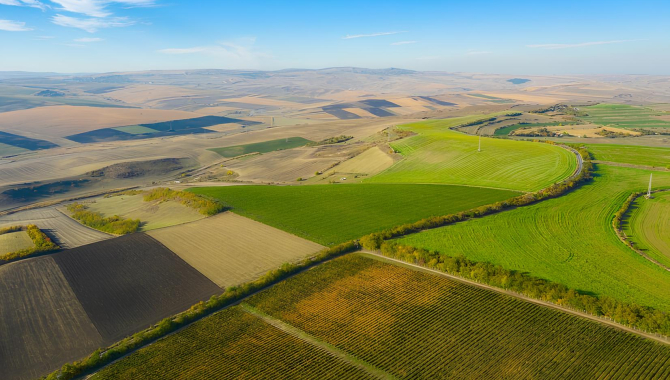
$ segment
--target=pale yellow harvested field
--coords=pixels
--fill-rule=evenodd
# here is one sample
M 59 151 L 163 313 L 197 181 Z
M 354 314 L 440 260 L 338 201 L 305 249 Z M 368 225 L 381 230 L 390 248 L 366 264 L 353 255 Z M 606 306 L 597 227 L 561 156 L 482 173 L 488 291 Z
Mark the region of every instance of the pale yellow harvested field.
M 348 160 L 343 162 L 331 169 L 325 172 L 320 176 L 314 178 L 314 182 L 325 182 L 329 180 L 334 176 L 338 179 L 343 176 L 347 178 L 346 182 L 358 182 L 381 172 L 391 166 L 395 162 L 390 156 L 382 151 L 379 147 L 375 146 L 356 156 Z M 356 175 L 360 178 L 355 178 Z
M 590 124 L 582 124 L 578 125 L 558 126 L 541 127 L 514 131 L 521 133 L 527 133 L 532 131 L 536 131 L 542 128 L 545 128 L 549 131 L 561 133 L 566 132 L 573 136 L 581 137 L 585 136 L 589 138 L 599 138 L 604 136 L 596 134 L 600 131 L 605 130 L 613 132 L 619 132 L 635 136 L 641 135 L 641 133 L 624 129 L 612 127 L 604 127 L 600 125 Z
M 117 99 L 130 104 L 138 104 L 151 103 L 160 100 L 174 98 L 193 96 L 200 96 L 204 95 L 200 92 L 176 86 L 162 85 L 147 85 L 141 84 L 139 85 L 134 85 L 126 86 L 122 89 L 105 93 L 105 97 Z
M 184 206 L 177 202 L 171 201 L 162 202 L 156 201 L 145 202 L 142 194 L 138 195 L 123 195 L 106 198 L 101 197 L 85 203 L 91 211 L 102 213 L 105 216 L 110 216 L 117 215 L 129 219 L 138 219 L 142 222 L 140 230 L 147 231 L 190 222 L 205 218 L 205 216 L 194 209 Z
M 241 124 L 233 123 L 229 123 L 227 124 L 221 124 L 213 126 L 208 127 L 204 128 L 210 130 L 217 132 L 228 132 L 238 130 L 240 130 L 242 126 Z
M 262 105 L 282 107 L 289 108 L 303 108 L 307 107 L 304 104 L 293 102 L 275 99 L 262 97 L 258 96 L 247 96 L 243 97 L 222 99 L 219 101 L 226 102 L 244 103 L 247 104 Z M 315 105 L 310 105 L 311 108 Z
M 22 231 L 17 231 L 15 232 L 7 233 L 0 235 L 0 255 L 34 247 L 34 244 L 27 233 L 28 232 Z
M 24 226 L 31 224 L 35 224 L 44 232 L 54 239 L 57 244 L 63 248 L 68 249 L 112 238 L 112 235 L 107 234 L 87 227 L 82 225 L 73 219 L 60 212 L 54 207 L 46 207 L 37 209 L 23 211 L 8 215 L 0 216 L 0 228 L 15 226 L 19 225 Z
M 158 240 L 215 283 L 222 287 L 234 286 L 257 278 L 268 271 L 277 267 L 284 263 L 296 261 L 320 250 L 322 246 L 274 228 L 229 212 L 195 222 L 149 232 L 150 235 Z
M 344 108 L 343 110 L 365 118 L 376 118 L 377 116 L 363 109 L 359 108 Z
M 258 182 L 295 182 L 299 178 L 308 178 L 314 176 L 315 172 L 325 170 L 335 163 L 339 162 L 342 158 L 324 157 L 317 157 L 313 154 L 316 150 L 313 148 L 297 148 L 295 149 L 273 152 L 226 162 L 226 167 L 239 174 L 238 180 Z
M 168 138 L 77 145 L 71 148 L 58 148 L 41 151 L 24 157 L 18 157 L 5 161 L 0 166 L 0 184 L 6 185 L 29 182 L 39 179 L 45 181 L 83 174 L 115 163 L 166 158 L 191 158 L 203 166 L 222 160 L 219 155 L 206 149 L 228 146 L 240 145 L 290 137 L 301 137 L 314 141 L 341 135 L 350 135 L 356 138 L 364 138 L 395 124 L 412 122 L 413 120 L 389 117 L 387 118 L 329 121 L 311 125 L 306 124 L 271 128 L 223 136 L 187 135 Z M 325 166 L 317 169 L 324 170 Z
M 0 113 L 0 130 L 24 136 L 43 139 L 47 136 L 62 137 L 103 128 L 167 121 L 172 120 L 192 118 L 201 116 L 190 112 L 166 110 L 120 108 L 107 108 L 68 106 L 49 106 L 17 111 Z
M 518 93 L 491 93 L 487 92 L 483 94 L 486 95 L 506 99 L 518 100 L 518 101 L 531 103 L 544 104 L 549 104 L 558 103 L 566 100 L 566 97 L 544 96 L 532 94 Z

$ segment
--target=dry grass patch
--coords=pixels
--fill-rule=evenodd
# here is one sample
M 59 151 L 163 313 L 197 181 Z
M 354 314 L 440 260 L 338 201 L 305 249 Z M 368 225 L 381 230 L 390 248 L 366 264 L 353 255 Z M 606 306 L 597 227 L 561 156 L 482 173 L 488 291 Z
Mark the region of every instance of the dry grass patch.
M 0 255 L 27 249 L 34 247 L 34 243 L 30 238 L 26 231 L 17 231 L 0 235 Z
M 372 176 L 381 172 L 391 166 L 395 162 L 390 156 L 382 151 L 380 147 L 375 146 L 362 153 L 344 162 L 325 172 L 321 175 L 309 180 L 312 182 L 323 182 L 331 180 L 341 180 L 342 176 L 346 177 L 348 182 L 358 182 L 364 178 Z
M 229 212 L 199 221 L 154 231 L 148 233 L 167 247 L 218 285 L 222 287 L 232 286 L 252 280 L 284 263 L 298 260 L 323 248 L 323 246 L 303 239 L 296 236 Z
M 204 218 L 206 216 L 193 209 L 185 206 L 173 201 L 144 201 L 144 194 L 136 195 L 122 195 L 105 198 L 98 198 L 94 201 L 86 204 L 90 211 L 98 212 L 106 216 L 110 216 L 117 215 L 123 218 L 130 219 L 139 219 L 141 223 L 140 231 L 147 231 L 159 228 L 190 222 Z

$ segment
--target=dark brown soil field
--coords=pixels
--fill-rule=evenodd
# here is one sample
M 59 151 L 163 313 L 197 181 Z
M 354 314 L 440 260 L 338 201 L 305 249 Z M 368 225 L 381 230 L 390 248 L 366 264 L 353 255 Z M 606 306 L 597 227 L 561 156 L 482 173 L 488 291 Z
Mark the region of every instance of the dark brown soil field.
M 42 376 L 66 363 L 84 357 L 102 345 L 102 339 L 86 314 L 59 268 L 50 256 L 22 261 L 0 267 L 0 379 L 5 380 L 15 380 L 32 379 Z
M 207 300 L 211 295 L 222 292 L 220 288 L 156 240 L 146 234 L 133 234 L 80 247 L 53 255 L 89 317 L 100 333 L 106 343 L 110 343 L 147 327 L 166 317 L 185 310 L 197 302 Z

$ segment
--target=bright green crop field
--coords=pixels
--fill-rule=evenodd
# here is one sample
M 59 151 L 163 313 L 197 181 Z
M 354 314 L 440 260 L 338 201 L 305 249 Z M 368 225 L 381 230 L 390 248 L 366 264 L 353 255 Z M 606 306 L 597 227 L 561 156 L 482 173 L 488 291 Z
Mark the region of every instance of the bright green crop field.
M 596 160 L 624 163 L 636 165 L 670 167 L 670 148 L 625 145 L 597 144 L 587 144 L 586 147 Z
M 265 153 L 279 150 L 290 149 L 306 145 L 306 144 L 312 141 L 299 137 L 292 137 L 290 138 L 274 140 L 256 143 L 227 147 L 208 149 L 215 152 L 224 157 L 234 157 L 250 153 Z
M 584 107 L 581 109 L 589 114 L 580 118 L 596 124 L 621 128 L 642 128 L 665 127 L 670 127 L 670 121 L 662 120 L 657 116 L 670 115 L 670 113 L 655 110 L 645 107 L 616 104 L 599 104 L 594 106 Z
M 441 183 L 469 185 L 509 189 L 523 191 L 536 191 L 570 176 L 576 168 L 576 158 L 574 154 L 562 148 L 548 144 L 489 138 L 482 138 L 482 151 L 478 153 L 478 137 L 452 131 L 447 128 L 485 117 L 479 115 L 466 117 L 423 122 L 405 125 L 400 127 L 416 132 L 417 135 L 392 143 L 393 147 L 405 157 L 385 171 L 365 181 L 367 182 L 384 183 Z
M 635 243 L 636 247 L 645 251 L 649 256 L 670 267 L 670 192 L 660 192 L 653 195 L 653 199 L 647 199 L 644 197 L 639 197 L 632 206 L 628 216 L 623 224 L 626 235 Z
M 670 273 L 643 258 L 618 240 L 612 226 L 612 217 L 632 191 L 642 191 L 647 187 L 650 171 L 637 169 L 599 165 L 593 181 L 561 197 L 497 214 L 415 234 L 399 239 L 402 244 L 434 250 L 450 255 L 462 254 L 475 261 L 486 261 L 501 265 L 506 268 L 528 272 L 532 275 L 564 284 L 571 288 L 576 289 L 670 311 Z M 654 185 L 661 188 L 670 185 L 670 173 L 654 172 Z
M 387 184 L 340 184 L 334 185 L 289 186 L 238 186 L 199 188 L 188 190 L 196 193 L 214 197 L 231 206 L 233 212 L 319 243 L 325 245 L 331 245 L 360 237 L 366 234 L 403 224 L 417 221 L 426 217 L 448 214 L 511 198 L 520 194 L 514 191 L 445 185 Z

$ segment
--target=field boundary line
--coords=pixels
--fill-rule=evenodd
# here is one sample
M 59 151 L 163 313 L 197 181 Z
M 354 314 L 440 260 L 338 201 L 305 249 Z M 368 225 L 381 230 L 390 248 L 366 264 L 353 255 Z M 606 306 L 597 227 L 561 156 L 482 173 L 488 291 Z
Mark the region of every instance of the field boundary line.
M 637 169 L 648 170 L 653 171 L 666 172 L 670 171 L 670 169 L 662 167 L 643 165 L 623 163 L 611 161 L 597 160 L 592 160 L 593 163 L 606 165 L 620 167 L 632 168 Z
M 369 255 L 382 260 L 391 262 L 395 264 L 399 264 L 439 275 L 470 285 L 493 291 L 539 305 L 547 307 L 598 322 L 636 335 L 662 343 L 666 345 L 670 345 L 670 341 L 658 336 L 640 331 L 607 319 L 573 309 L 565 308 L 553 303 L 529 297 L 522 294 L 470 280 L 444 272 L 438 270 L 392 258 L 383 255 L 379 253 L 367 250 L 362 250 L 358 253 Z
M 73 379 L 87 379 L 96 373 L 105 368 L 129 356 L 138 351 L 155 343 L 160 340 L 177 333 L 191 326 L 195 323 L 201 320 L 219 312 L 239 305 L 249 298 L 275 286 L 284 281 L 316 267 L 341 257 L 352 253 L 352 252 L 338 254 L 301 269 L 287 276 L 276 282 L 272 283 L 249 294 L 239 299 L 217 309 L 195 318 L 189 322 L 181 326 L 176 329 L 149 341 L 146 343 L 130 349 L 122 355 L 107 363 L 89 372 L 88 371 L 72 378 Z M 119 340 L 108 346 L 103 348 L 101 354 L 113 349 L 119 345 L 123 340 Z M 178 317 L 190 311 L 186 310 L 168 317 L 173 320 Z M 154 324 L 147 329 L 137 332 L 136 334 L 142 333 L 157 325 Z M 61 371 L 59 369 L 54 371 Z
M 287 333 L 315 347 L 326 351 L 333 356 L 339 359 L 363 370 L 375 377 L 381 379 L 397 379 L 394 376 L 361 359 L 322 340 L 298 328 L 271 316 L 246 303 L 242 303 L 238 306 L 248 313 L 260 319 L 274 327 Z
M 620 241 L 636 253 L 652 263 L 665 270 L 670 272 L 670 268 L 651 257 L 644 251 L 635 247 L 633 242 L 630 240 L 621 227 L 621 222 L 623 222 L 625 217 L 629 212 L 635 201 L 642 196 L 646 196 L 644 192 L 639 193 L 631 193 L 628 200 L 623 204 L 618 213 L 621 213 L 622 217 L 617 226 L 617 217 L 613 218 L 612 226 L 616 234 Z M 670 189 L 658 189 L 660 190 L 651 191 L 651 194 L 670 191 Z

